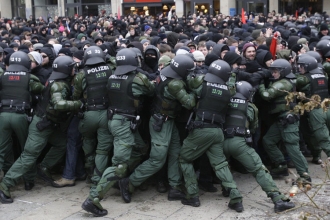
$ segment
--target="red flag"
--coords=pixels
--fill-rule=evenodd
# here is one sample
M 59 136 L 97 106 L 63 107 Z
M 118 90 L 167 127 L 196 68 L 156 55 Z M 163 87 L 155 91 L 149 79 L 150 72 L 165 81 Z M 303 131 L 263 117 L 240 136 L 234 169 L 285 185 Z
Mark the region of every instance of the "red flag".
M 120 11 L 120 6 L 118 6 L 118 12 L 117 15 L 119 21 L 121 16 Z
M 244 8 L 242 8 L 241 16 L 241 20 L 243 24 L 246 24 L 245 15 Z
M 277 33 L 276 31 L 272 39 L 270 47 L 270 52 L 272 55 L 274 61 L 276 59 L 276 55 L 277 39 Z
M 296 10 L 295 17 L 298 18 L 298 10 Z

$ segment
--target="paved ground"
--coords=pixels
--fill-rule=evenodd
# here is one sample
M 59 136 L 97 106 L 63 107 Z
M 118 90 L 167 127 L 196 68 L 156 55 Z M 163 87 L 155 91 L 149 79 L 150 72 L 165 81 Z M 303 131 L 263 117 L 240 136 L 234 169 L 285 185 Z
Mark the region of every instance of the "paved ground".
M 119 190 L 111 189 L 102 202 L 103 207 L 107 209 L 109 213 L 107 216 L 99 219 L 136 219 L 147 220 L 170 219 L 176 220 L 211 219 L 230 219 L 248 219 L 253 220 L 257 219 L 278 220 L 301 219 L 305 216 L 309 219 L 330 219 L 330 179 L 326 174 L 330 174 L 319 166 L 309 163 L 311 175 L 313 180 L 313 186 L 312 190 L 308 192 L 308 196 L 313 197 L 312 201 L 303 193 L 299 193 L 291 199 L 296 203 L 296 208 L 285 213 L 277 214 L 273 213 L 273 205 L 271 201 L 264 193 L 251 175 L 245 175 L 238 173 L 232 173 L 244 198 L 243 202 L 245 210 L 243 213 L 237 213 L 227 208 L 229 199 L 222 196 L 220 186 L 216 185 L 219 191 L 216 193 L 207 193 L 200 191 L 201 206 L 197 208 L 182 205 L 180 201 L 169 202 L 167 199 L 167 194 L 161 194 L 157 192 L 153 186 L 149 186 L 148 191 L 136 191 L 132 198 L 132 202 L 127 204 L 122 201 Z M 85 212 L 81 207 L 82 203 L 88 195 L 89 187 L 83 182 L 77 182 L 76 186 L 58 189 L 47 185 L 44 181 L 38 180 L 34 189 L 29 192 L 25 191 L 22 183 L 12 190 L 12 195 L 14 199 L 14 204 L 0 204 L 0 218 L 5 220 L 18 219 L 26 220 L 31 219 L 36 220 L 67 219 L 65 220 L 84 219 L 91 219 L 92 215 Z M 291 186 L 280 179 L 275 181 L 283 192 L 288 192 Z M 291 174 L 291 178 L 295 177 Z

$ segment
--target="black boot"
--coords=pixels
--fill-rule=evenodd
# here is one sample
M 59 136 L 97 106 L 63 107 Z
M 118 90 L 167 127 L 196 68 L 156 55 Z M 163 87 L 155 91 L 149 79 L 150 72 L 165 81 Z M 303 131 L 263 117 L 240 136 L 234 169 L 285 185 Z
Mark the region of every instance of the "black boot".
M 286 210 L 291 209 L 295 207 L 295 204 L 288 199 L 282 198 L 278 200 L 279 201 L 274 202 L 274 209 L 275 213 L 282 212 Z M 281 196 L 282 195 L 278 192 L 275 192 L 268 196 L 274 200 L 274 198 Z
M 87 198 L 84 202 L 81 207 L 86 211 L 91 213 L 95 216 L 97 217 L 101 217 L 107 215 L 108 213 L 108 211 L 104 209 L 100 209 L 99 207 L 95 205 L 91 199 Z
M 31 189 L 36 185 L 32 182 L 25 182 L 24 184 L 26 192 L 27 191 L 33 190 Z
M 236 211 L 237 212 L 241 212 L 245 209 L 244 208 L 242 204 L 242 201 L 235 203 L 231 204 L 230 202 L 228 205 L 229 208 Z
M 199 207 L 200 205 L 200 201 L 198 195 L 197 197 L 189 198 L 191 199 L 183 198 L 181 201 L 181 203 L 185 205 L 189 205 L 195 207 Z
M 47 182 L 51 184 L 55 181 L 54 180 L 51 175 L 49 170 L 47 170 L 49 169 L 40 165 L 38 165 L 37 169 L 37 173 L 41 179 L 42 179 Z
M 168 194 L 168 200 L 170 201 L 181 200 L 185 198 L 185 194 L 181 191 L 178 189 L 171 186 L 169 191 Z
M 163 180 L 159 180 L 157 183 L 156 190 L 160 193 L 166 193 L 167 192 L 167 188 L 166 184 Z
M 289 176 L 288 168 L 287 167 L 286 162 L 282 162 L 284 163 L 277 166 L 277 167 L 270 170 L 270 175 L 273 177 L 278 177 Z
M 129 178 L 124 178 L 119 181 L 119 185 L 121 193 L 121 195 L 123 199 L 126 203 L 130 203 L 131 201 L 131 193 L 129 191 Z
M 276 202 L 274 202 L 274 210 L 276 213 L 281 212 L 286 210 L 291 209 L 295 207 L 295 204 L 293 202 L 280 200 Z
M 11 197 L 10 192 L 8 188 L 5 184 L 1 182 L 0 185 L 0 202 L 4 204 L 6 204 L 13 203 L 13 199 Z

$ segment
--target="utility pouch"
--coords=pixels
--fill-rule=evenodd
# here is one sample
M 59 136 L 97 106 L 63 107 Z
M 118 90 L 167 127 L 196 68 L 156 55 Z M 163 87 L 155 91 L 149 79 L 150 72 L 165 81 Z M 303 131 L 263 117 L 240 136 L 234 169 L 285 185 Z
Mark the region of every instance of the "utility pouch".
M 115 112 L 111 109 L 107 109 L 107 116 L 108 120 L 112 120 L 114 113 Z
M 226 129 L 225 130 L 225 137 L 228 138 L 233 138 L 235 135 L 235 128 L 228 128 Z
M 154 131 L 159 132 L 162 130 L 163 122 L 164 124 L 163 116 L 155 114 L 152 116 L 155 120 L 153 124 L 152 125 L 152 126 L 154 130 Z
M 41 121 L 37 122 L 36 126 L 39 131 L 43 131 L 44 130 L 47 128 L 51 127 L 52 126 L 52 122 L 45 117 L 43 117 Z
M 252 136 L 246 136 L 245 139 L 247 145 L 252 146 L 253 142 Z
M 140 117 L 138 116 L 136 117 L 139 119 L 134 119 L 130 121 L 130 129 L 132 133 L 135 133 L 137 131 L 140 124 L 140 119 L 139 121 Z
M 78 112 L 77 116 L 79 119 L 83 119 L 84 117 L 84 112 Z

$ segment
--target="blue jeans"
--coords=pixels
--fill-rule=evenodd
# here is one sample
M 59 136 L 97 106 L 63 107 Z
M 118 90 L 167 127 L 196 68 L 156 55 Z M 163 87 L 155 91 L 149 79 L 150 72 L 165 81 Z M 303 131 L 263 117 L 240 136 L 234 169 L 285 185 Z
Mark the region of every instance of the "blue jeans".
M 78 130 L 78 127 L 80 119 L 78 117 L 74 116 L 68 128 L 67 135 L 67 144 L 66 157 L 66 161 L 62 176 L 63 178 L 71 180 L 84 175 L 85 173 L 83 156 L 82 145 L 82 136 Z

